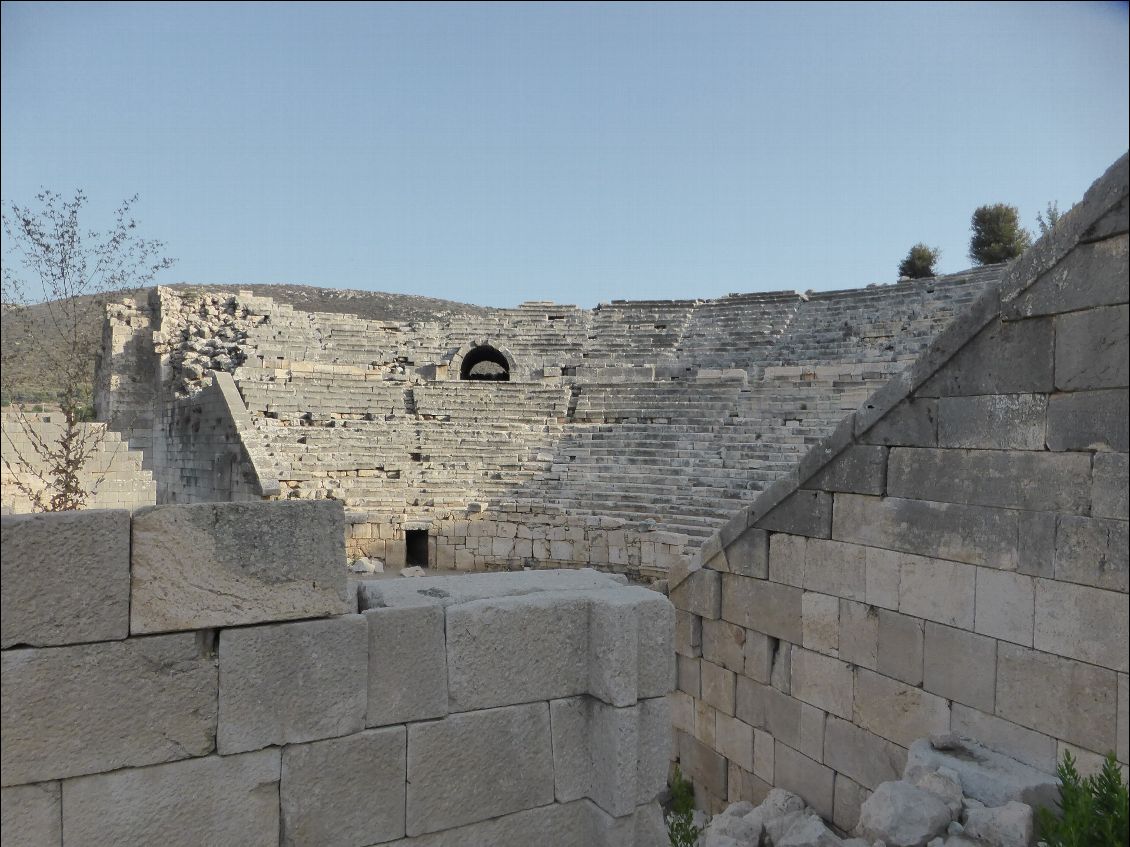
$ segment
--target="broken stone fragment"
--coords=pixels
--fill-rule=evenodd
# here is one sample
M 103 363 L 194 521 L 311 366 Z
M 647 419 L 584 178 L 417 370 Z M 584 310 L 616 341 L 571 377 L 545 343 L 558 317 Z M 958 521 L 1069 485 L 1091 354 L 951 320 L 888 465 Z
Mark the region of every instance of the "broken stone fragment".
M 883 782 L 863 804 L 860 811 L 859 830 L 868 839 L 879 840 L 893 847 L 923 847 L 936 837 L 944 832 L 951 820 L 950 809 L 939 797 L 908 782 Z
M 1033 834 L 1033 815 L 1032 808 L 1026 804 L 1010 801 L 1006 806 L 970 810 L 966 815 L 964 834 L 979 839 L 992 847 L 1027 847 L 1031 842 Z

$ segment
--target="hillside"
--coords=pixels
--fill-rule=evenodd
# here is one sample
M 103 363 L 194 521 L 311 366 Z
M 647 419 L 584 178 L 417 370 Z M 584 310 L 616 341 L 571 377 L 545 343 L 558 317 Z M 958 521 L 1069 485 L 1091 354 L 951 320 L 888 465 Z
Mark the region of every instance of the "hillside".
M 235 293 L 240 290 L 249 290 L 260 296 L 267 296 L 301 310 L 355 315 L 365 319 L 403 322 L 436 320 L 450 314 L 484 314 L 494 311 L 490 308 L 422 296 L 390 293 L 332 289 L 301 285 L 197 285 L 179 283 L 167 287 L 180 290 L 203 289 Z M 0 358 L 2 362 L 3 402 L 50 403 L 58 390 L 58 378 L 52 375 L 50 340 L 59 336 L 46 303 L 30 306 L 25 318 L 15 318 L 8 309 L 0 318 Z M 74 306 L 78 315 L 78 348 L 90 351 L 89 374 L 93 380 L 94 354 L 100 346 L 103 303 L 117 294 L 81 297 Z

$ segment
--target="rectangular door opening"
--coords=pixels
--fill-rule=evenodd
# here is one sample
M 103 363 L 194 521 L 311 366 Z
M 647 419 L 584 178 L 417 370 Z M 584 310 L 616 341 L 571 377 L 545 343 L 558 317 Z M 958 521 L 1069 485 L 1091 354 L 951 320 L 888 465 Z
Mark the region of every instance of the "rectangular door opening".
M 405 530 L 406 556 L 406 565 L 425 567 L 429 566 L 428 555 L 428 531 L 425 529 Z

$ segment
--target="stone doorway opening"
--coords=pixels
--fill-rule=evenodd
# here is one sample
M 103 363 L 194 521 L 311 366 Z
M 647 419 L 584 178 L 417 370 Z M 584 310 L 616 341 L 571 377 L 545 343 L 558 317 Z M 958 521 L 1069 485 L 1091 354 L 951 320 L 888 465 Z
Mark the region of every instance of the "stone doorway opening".
M 489 345 L 481 345 L 469 351 L 464 357 L 460 366 L 460 380 L 509 381 L 510 377 L 510 365 L 505 355 L 495 348 Z
M 429 556 L 428 529 L 407 529 L 405 533 L 406 557 L 406 566 L 429 567 Z

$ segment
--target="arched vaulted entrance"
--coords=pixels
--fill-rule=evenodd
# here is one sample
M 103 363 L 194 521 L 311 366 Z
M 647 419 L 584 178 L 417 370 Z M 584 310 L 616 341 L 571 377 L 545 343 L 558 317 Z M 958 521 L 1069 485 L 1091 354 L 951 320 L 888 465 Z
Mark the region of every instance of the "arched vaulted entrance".
M 492 381 L 509 381 L 516 368 L 516 363 L 512 354 L 504 347 L 483 341 L 466 344 L 453 354 L 448 365 L 448 379 Z

